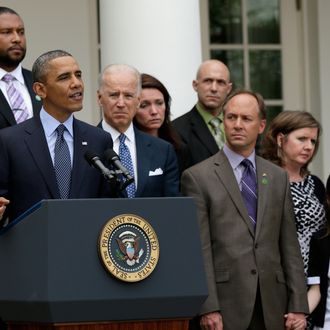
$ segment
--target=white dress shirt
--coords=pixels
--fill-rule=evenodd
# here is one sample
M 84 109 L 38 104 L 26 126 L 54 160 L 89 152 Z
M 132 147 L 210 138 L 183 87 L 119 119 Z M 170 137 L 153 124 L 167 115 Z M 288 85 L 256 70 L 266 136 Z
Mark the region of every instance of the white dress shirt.
M 8 72 L 0 68 L 0 88 L 6 99 L 9 104 L 10 104 L 8 95 L 7 94 L 7 84 L 4 80 L 3 82 L 2 79 L 5 74 L 9 74 L 16 78 L 13 82 L 14 86 L 20 93 L 23 98 L 28 111 L 28 118 L 34 117 L 33 116 L 33 108 L 31 98 L 25 83 L 22 71 L 22 68 L 20 64 L 16 69 L 11 72 Z
M 134 175 L 135 187 L 137 188 L 138 177 L 137 174 L 137 162 L 136 149 L 135 136 L 133 124 L 131 123 L 127 130 L 123 133 L 126 137 L 125 142 L 126 145 L 129 149 L 131 156 L 133 165 Z M 119 156 L 119 143 L 120 145 L 119 137 L 121 133 L 115 129 L 103 120 L 102 121 L 102 128 L 111 135 L 113 142 L 113 149 Z

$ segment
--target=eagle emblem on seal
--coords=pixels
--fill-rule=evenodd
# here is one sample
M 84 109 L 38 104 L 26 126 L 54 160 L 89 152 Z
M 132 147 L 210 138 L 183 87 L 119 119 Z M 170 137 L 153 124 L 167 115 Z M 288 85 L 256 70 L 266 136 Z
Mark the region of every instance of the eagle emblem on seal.
M 140 257 L 143 255 L 144 251 L 142 248 L 140 250 L 139 245 L 140 237 L 135 234 L 134 232 L 130 231 L 123 231 L 116 239 L 120 252 L 118 256 L 119 258 L 127 263 L 127 265 L 132 266 L 136 263 L 139 263 Z

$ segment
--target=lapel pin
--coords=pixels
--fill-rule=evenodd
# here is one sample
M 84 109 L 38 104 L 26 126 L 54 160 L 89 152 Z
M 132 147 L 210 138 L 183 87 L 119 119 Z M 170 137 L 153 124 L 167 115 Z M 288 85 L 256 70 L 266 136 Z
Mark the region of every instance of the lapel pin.
M 87 141 L 82 141 L 82 145 L 87 146 L 88 145 Z
M 262 176 L 262 184 L 266 185 L 267 184 L 268 184 L 267 174 L 265 173 L 263 173 Z

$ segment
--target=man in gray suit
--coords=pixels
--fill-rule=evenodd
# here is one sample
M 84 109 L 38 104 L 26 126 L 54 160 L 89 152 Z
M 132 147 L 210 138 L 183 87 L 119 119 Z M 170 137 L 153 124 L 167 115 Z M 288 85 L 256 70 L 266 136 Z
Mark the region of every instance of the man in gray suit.
M 225 101 L 223 107 L 226 143 L 223 149 L 213 156 L 185 171 L 182 177 L 182 190 L 184 194 L 195 198 L 201 235 L 202 246 L 207 276 L 209 295 L 200 312 L 200 325 L 202 329 L 231 329 L 235 330 L 256 329 L 278 330 L 283 329 L 306 329 L 305 316 L 308 312 L 305 281 L 302 260 L 297 239 L 288 179 L 286 173 L 282 169 L 255 155 L 255 146 L 258 135 L 262 133 L 265 127 L 265 106 L 261 96 L 246 90 L 233 92 Z M 250 199 L 245 196 L 248 189 Z M 249 168 L 248 176 L 245 172 Z M 257 187 L 253 187 L 253 180 Z

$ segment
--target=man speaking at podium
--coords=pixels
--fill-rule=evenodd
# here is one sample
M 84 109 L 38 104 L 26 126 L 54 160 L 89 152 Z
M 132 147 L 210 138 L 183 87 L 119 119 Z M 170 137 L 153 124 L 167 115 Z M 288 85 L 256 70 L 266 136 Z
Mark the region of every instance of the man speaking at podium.
M 84 88 L 81 71 L 78 64 L 71 54 L 61 50 L 54 50 L 43 54 L 35 62 L 32 69 L 34 83 L 33 87 L 35 92 L 43 100 L 43 106 L 39 115 L 20 124 L 1 130 L 0 135 L 0 203 L 0 216 L 2 225 L 16 218 L 36 203 L 43 199 L 94 198 L 115 196 L 115 190 L 96 169 L 92 168 L 84 158 L 86 152 L 91 151 L 100 156 L 107 149 L 112 148 L 112 140 L 109 133 L 74 118 L 73 113 L 82 109 Z

